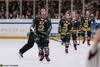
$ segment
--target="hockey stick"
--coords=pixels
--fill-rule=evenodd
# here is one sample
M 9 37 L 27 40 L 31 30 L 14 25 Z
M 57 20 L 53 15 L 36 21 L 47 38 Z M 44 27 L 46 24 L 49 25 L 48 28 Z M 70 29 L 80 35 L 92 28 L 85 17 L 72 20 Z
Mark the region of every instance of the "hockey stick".
M 62 42 L 62 41 L 52 38 L 48 38 L 51 40 L 57 41 L 58 42 Z
M 53 39 L 54 38 L 50 38 L 48 39 L 53 40 L 57 42 L 63 42 L 61 40 Z M 71 44 L 72 43 L 68 44 L 71 45 Z

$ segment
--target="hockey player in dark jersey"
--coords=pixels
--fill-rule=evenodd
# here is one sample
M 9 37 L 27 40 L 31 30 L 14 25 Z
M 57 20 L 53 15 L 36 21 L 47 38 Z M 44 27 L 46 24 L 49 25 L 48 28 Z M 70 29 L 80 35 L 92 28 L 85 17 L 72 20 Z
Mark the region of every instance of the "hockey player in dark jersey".
M 19 55 L 22 59 L 23 58 L 23 54 L 34 46 L 35 38 L 36 37 L 35 34 L 34 30 L 35 28 L 34 24 L 35 20 L 36 19 L 34 19 L 31 26 L 30 31 L 30 32 L 29 36 L 28 41 L 19 51 Z
M 94 21 L 96 20 L 93 20 L 90 16 L 90 12 L 88 11 L 86 11 L 86 15 L 82 20 L 82 30 L 83 42 L 84 45 L 85 41 L 85 34 L 87 31 L 87 44 L 90 45 L 91 33 L 91 24 L 92 22 L 96 24 L 94 25 L 97 26 L 97 25 Z
M 28 43 L 22 48 L 21 48 L 19 52 L 21 56 L 23 56 L 23 52 L 24 53 L 31 48 L 32 48 L 32 47 L 35 41 L 37 43 L 39 51 L 40 60 L 41 62 L 44 58 L 45 57 L 47 61 L 50 61 L 49 56 L 49 44 L 48 46 L 49 42 L 49 34 L 51 30 L 51 28 L 52 28 L 50 19 L 47 17 L 46 13 L 46 9 L 42 8 L 44 9 L 41 9 L 41 13 L 40 16 L 36 17 L 33 21 L 33 23 L 31 27 L 30 36 L 29 35 Z
M 79 29 L 80 23 L 78 20 L 78 18 L 76 12 L 72 12 L 72 22 L 71 20 L 72 24 L 72 37 L 73 41 L 74 49 L 77 50 L 77 44 L 78 46 L 77 41 L 77 34 L 78 34 L 77 30 Z
M 39 52 L 40 60 L 41 62 L 44 58 L 45 57 L 47 61 L 50 61 L 49 54 L 49 34 L 51 31 L 52 26 L 51 25 L 51 20 L 47 17 L 46 12 L 45 8 L 44 10 L 43 8 L 41 11 L 41 14 L 39 18 L 37 18 L 35 25 L 36 26 L 36 30 L 37 38 L 36 42 L 38 45 Z
M 82 30 L 81 32 L 82 22 L 81 24 L 82 16 L 80 15 L 78 15 L 78 23 L 79 21 L 77 32 L 78 36 L 77 34 L 78 38 L 79 41 L 78 42 L 78 45 L 80 45 L 80 41 Z
M 65 52 L 68 53 L 68 49 L 70 42 L 70 38 L 71 34 L 70 36 L 71 26 L 71 21 L 70 14 L 67 12 L 66 12 L 64 17 L 60 20 L 59 25 L 58 32 L 60 33 L 62 42 L 65 46 Z

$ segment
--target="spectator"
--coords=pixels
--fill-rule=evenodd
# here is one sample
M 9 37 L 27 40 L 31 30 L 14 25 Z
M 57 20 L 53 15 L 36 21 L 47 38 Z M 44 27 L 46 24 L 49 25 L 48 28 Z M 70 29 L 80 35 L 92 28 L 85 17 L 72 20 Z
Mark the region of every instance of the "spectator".
M 9 14 L 8 14 L 10 19 L 13 19 L 18 18 L 16 19 L 21 18 L 32 19 L 33 17 L 33 1 L 27 1 L 29 0 L 25 1 L 23 0 L 22 3 L 22 16 L 18 16 L 20 15 L 20 2 L 16 0 L 14 1 L 10 1 L 9 4 Z M 59 7 L 59 3 L 58 0 L 56 1 L 51 1 L 51 0 L 47 3 L 49 3 L 48 6 L 49 4 L 48 8 L 49 6 L 48 12 L 50 17 L 54 18 L 58 18 Z M 96 2 L 92 0 L 85 0 L 85 4 L 86 2 L 85 6 L 85 10 L 88 10 L 86 9 L 90 10 L 94 15 L 95 13 L 96 18 L 99 19 L 99 14 L 100 12 L 95 10 L 98 10 L 100 7 L 99 8 L 97 3 L 98 2 Z M 61 18 L 67 9 L 68 12 L 69 11 L 71 10 L 71 0 L 62 0 L 61 7 Z M 76 13 L 82 14 L 82 0 L 74 0 L 73 6 L 73 10 L 76 11 L 78 12 Z M 2 19 L 6 18 L 6 13 L 7 15 L 6 10 L 6 3 L 2 1 L 0 1 L 0 7 L 1 5 L 0 10 L 0 19 Z M 38 0 L 40 1 L 36 1 L 36 5 L 35 3 L 36 7 L 35 10 L 35 14 L 40 14 L 40 10 L 42 7 L 46 7 L 46 1 Z

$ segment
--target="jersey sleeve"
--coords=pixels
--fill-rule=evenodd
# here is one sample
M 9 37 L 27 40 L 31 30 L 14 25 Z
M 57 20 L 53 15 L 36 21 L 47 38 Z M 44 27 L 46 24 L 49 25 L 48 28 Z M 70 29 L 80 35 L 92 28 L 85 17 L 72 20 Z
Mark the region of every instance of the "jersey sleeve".
M 36 24 L 37 18 L 32 20 L 32 24 L 30 28 L 30 32 L 34 32 Z

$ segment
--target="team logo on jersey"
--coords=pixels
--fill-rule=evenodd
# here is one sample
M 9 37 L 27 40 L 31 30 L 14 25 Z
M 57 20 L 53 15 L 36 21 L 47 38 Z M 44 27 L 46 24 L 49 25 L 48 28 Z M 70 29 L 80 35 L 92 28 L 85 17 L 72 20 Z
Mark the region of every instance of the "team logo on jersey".
M 85 20 L 84 27 L 88 27 L 88 20 Z
M 88 20 L 85 20 L 85 23 L 88 23 Z
M 40 21 L 39 26 L 39 31 L 42 31 L 40 32 L 44 31 L 45 26 L 44 28 L 44 22 L 42 21 Z
M 68 24 L 64 24 L 63 31 L 63 32 L 67 32 L 68 28 Z

